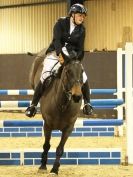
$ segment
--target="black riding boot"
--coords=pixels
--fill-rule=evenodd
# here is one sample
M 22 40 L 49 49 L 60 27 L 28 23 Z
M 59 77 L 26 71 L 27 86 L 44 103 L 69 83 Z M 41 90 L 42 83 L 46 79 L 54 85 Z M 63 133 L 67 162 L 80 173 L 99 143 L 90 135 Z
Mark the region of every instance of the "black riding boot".
M 87 81 L 83 84 L 82 88 L 82 92 L 84 101 L 83 113 L 87 115 L 91 115 L 93 111 L 93 108 L 90 103 L 90 91 L 88 81 Z
M 38 84 L 39 85 L 37 85 L 35 90 L 34 93 L 32 101 L 31 106 L 28 107 L 25 112 L 25 115 L 29 117 L 34 117 L 37 111 L 36 107 L 44 91 L 45 87 L 44 86 L 44 82 L 43 84 L 40 80 Z

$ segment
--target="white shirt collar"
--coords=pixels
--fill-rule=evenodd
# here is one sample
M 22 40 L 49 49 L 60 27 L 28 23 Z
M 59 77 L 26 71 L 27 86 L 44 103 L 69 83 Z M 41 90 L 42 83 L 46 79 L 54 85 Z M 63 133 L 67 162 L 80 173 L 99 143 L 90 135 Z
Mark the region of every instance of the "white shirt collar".
M 72 33 L 76 26 L 72 21 L 72 18 L 70 18 L 70 35 Z

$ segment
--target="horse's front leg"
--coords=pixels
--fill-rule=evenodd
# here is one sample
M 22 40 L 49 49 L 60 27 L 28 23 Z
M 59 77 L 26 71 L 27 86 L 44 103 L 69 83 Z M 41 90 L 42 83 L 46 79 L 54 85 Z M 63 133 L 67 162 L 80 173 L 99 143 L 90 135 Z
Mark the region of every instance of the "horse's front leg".
M 44 126 L 44 130 L 45 140 L 43 147 L 43 152 L 41 158 L 41 167 L 40 165 L 39 170 L 47 170 L 47 166 L 46 168 L 48 156 L 48 152 L 50 148 L 50 146 L 51 132 L 52 132 L 51 129 L 50 130 L 45 122 Z
M 56 150 L 56 157 L 53 167 L 50 172 L 51 173 L 57 174 L 58 176 L 58 173 L 60 165 L 60 159 L 64 152 L 64 146 L 69 136 L 72 131 L 73 128 L 70 128 L 66 129 L 62 131 L 62 135 L 61 140 Z

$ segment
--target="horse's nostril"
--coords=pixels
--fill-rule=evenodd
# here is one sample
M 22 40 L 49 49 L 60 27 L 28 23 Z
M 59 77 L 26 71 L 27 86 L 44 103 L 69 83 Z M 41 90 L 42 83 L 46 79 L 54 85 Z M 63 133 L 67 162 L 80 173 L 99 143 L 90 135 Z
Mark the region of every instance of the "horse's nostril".
M 73 95 L 72 97 L 74 101 L 75 102 L 79 102 L 82 97 L 82 95 Z

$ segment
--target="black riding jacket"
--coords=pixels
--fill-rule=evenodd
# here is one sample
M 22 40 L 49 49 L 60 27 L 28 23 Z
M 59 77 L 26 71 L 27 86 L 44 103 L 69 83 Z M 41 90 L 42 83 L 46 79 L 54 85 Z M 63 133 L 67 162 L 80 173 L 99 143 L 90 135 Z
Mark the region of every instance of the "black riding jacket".
M 53 33 L 53 39 L 46 52 L 46 54 L 53 51 L 56 51 L 56 54 L 59 55 L 62 51 L 62 47 L 66 46 L 68 53 L 71 53 L 71 51 L 75 51 L 77 55 L 76 58 L 81 61 L 83 59 L 84 53 L 84 45 L 85 33 L 85 29 L 83 25 L 77 25 L 74 29 L 70 35 L 70 17 L 59 18 L 58 20 L 54 26 Z

